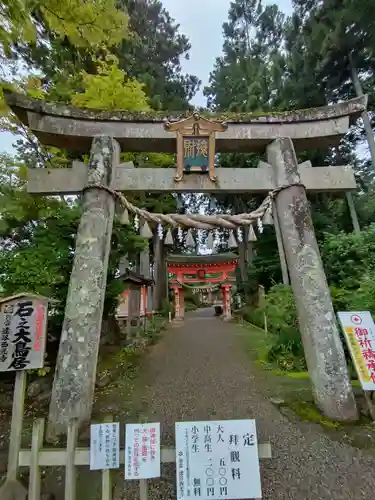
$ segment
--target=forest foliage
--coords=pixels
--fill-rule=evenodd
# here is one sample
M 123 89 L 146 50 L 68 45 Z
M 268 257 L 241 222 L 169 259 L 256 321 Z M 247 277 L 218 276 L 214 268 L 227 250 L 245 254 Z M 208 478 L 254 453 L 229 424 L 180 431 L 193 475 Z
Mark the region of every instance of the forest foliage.
M 0 88 L 12 88 L 39 99 L 47 99 L 89 108 L 143 110 L 187 110 L 201 83 L 196 76 L 182 73 L 181 60 L 189 56 L 190 42 L 158 0 L 65 0 L 6 0 L 0 6 Z M 353 77 L 358 77 L 362 90 L 369 94 L 369 118 L 374 129 L 375 37 L 372 1 L 336 0 L 293 0 L 293 13 L 287 17 L 276 4 L 258 0 L 233 0 L 223 27 L 224 40 L 221 54 L 215 60 L 206 89 L 207 109 L 212 111 L 259 112 L 280 111 L 318 106 L 354 97 L 356 93 Z M 74 252 L 75 236 L 80 213 L 80 199 L 28 196 L 25 187 L 25 168 L 68 166 L 74 156 L 68 151 L 43 147 L 1 103 L 0 129 L 16 133 L 15 155 L 0 155 L 0 284 L 3 295 L 28 290 L 58 299 L 57 313 L 50 326 L 58 339 Z M 350 164 L 354 166 L 359 188 L 354 197 L 362 232 L 355 235 L 345 198 L 328 194 L 310 195 L 310 202 L 318 241 L 336 309 L 368 309 L 375 313 L 374 233 L 372 228 L 375 208 L 374 167 L 367 152 L 367 141 L 362 122 L 358 119 L 339 147 L 299 153 L 299 161 L 311 160 L 313 166 Z M 240 243 L 240 269 L 238 287 L 247 302 L 253 305 L 259 284 L 266 288 L 269 325 L 275 337 L 270 357 L 277 358 L 284 369 L 299 369 L 304 363 L 294 305 L 290 291 L 281 286 L 281 273 L 274 230 L 268 226 L 255 244 Z M 167 212 L 205 209 L 208 214 L 224 211 L 241 212 L 255 208 L 262 199 L 252 196 L 233 197 L 225 194 L 209 199 L 192 195 L 177 199 L 171 195 L 151 196 L 146 194 L 133 200 L 152 210 Z M 114 313 L 119 286 L 116 277 L 120 259 L 125 255 L 133 262 L 146 243 L 131 226 L 123 227 L 116 222 L 112 242 L 105 312 L 107 317 Z M 255 168 L 262 157 L 255 154 L 220 154 L 219 167 Z M 124 160 L 133 160 L 136 166 L 148 165 L 163 168 L 174 164 L 173 156 L 152 153 L 123 155 Z M 261 321 L 263 311 L 251 307 L 246 312 L 253 321 Z M 221 231 L 219 250 L 226 250 L 228 233 Z M 203 244 L 206 234 L 198 236 Z
M 216 59 L 208 86 L 204 89 L 209 109 L 221 111 L 227 109 L 237 112 L 281 111 L 319 106 L 355 97 L 357 92 L 354 79 L 358 77 L 362 90 L 369 95 L 369 116 L 373 131 L 375 125 L 374 114 L 375 37 L 371 25 L 375 19 L 370 0 L 364 2 L 329 0 L 293 0 L 293 13 L 287 17 L 277 5 L 258 0 L 237 0 L 231 2 L 227 20 L 223 25 L 224 40 L 222 54 Z M 374 173 L 375 163 L 370 161 L 362 120 L 358 120 L 339 146 L 317 151 L 299 152 L 298 157 L 299 162 L 309 159 L 313 166 L 350 164 L 354 166 L 359 189 L 354 198 L 362 232 L 355 234 L 345 198 L 328 194 L 309 195 L 315 229 L 334 303 L 335 310 L 371 310 L 375 315 L 374 258 Z M 239 280 L 241 290 L 247 302 L 245 317 L 263 328 L 265 311 L 273 344 L 268 355 L 284 369 L 301 369 L 305 365 L 294 301 L 290 288 L 280 285 L 282 278 L 274 228 L 267 227 L 255 244 L 240 244 L 241 269 Z M 254 207 L 261 201 L 250 197 L 221 196 L 218 202 L 220 208 L 230 208 L 237 213 Z M 258 155 L 221 155 L 221 166 L 257 167 Z M 267 292 L 265 304 L 257 308 L 256 292 L 261 284 Z

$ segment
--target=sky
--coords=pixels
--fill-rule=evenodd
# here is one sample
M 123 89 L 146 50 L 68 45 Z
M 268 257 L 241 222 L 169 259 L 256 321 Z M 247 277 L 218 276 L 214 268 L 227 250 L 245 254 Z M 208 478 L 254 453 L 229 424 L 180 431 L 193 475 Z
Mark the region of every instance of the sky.
M 189 39 L 192 46 L 190 53 L 190 59 L 182 61 L 182 67 L 184 72 L 196 75 L 202 82 L 201 88 L 199 92 L 194 98 L 192 103 L 196 105 L 205 105 L 202 90 L 208 83 L 209 74 L 212 69 L 216 57 L 220 56 L 223 42 L 222 33 L 222 23 L 226 21 L 230 3 L 230 0 L 162 0 L 163 5 L 180 26 L 180 32 L 186 35 Z M 15 140 L 14 136 L 0 131 L 0 152 L 5 151 L 11 153 L 13 149 L 12 144 Z M 290 14 L 292 9 L 291 0 L 269 0 L 264 3 L 276 3 L 284 13 Z
M 200 91 L 193 99 L 193 104 L 205 106 L 206 102 L 202 94 L 203 89 L 208 83 L 209 75 L 212 69 L 216 57 L 220 56 L 223 42 L 222 31 L 222 24 L 227 20 L 227 16 L 231 0 L 161 0 L 164 6 L 180 26 L 180 31 L 188 37 L 192 46 L 189 60 L 184 60 L 182 65 L 184 72 L 198 76 L 202 82 Z M 278 4 L 280 9 L 286 14 L 292 13 L 292 0 L 266 0 L 264 4 L 273 3 Z M 185 7 L 188 3 L 189 7 Z

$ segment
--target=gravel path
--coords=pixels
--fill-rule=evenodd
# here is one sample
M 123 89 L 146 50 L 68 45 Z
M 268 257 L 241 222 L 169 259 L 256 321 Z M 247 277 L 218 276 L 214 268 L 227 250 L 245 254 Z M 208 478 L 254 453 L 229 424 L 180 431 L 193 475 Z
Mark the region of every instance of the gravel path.
M 148 385 L 145 389 L 141 415 L 151 421 L 161 421 L 163 435 L 162 440 L 163 445 L 173 445 L 174 423 L 180 420 L 203 420 L 257 418 L 258 441 L 270 441 L 274 459 L 261 461 L 261 471 L 264 499 L 326 500 L 375 499 L 375 456 L 369 452 L 361 451 L 330 439 L 314 428 L 289 422 L 261 391 L 257 382 L 259 370 L 253 372 L 248 356 L 242 349 L 242 342 L 236 334 L 237 326 L 212 318 L 212 310 L 201 310 L 187 315 L 184 326 L 170 329 L 149 358 L 146 369 Z M 150 482 L 150 499 L 175 499 L 174 469 L 169 466 L 163 468 L 163 479 Z M 132 488 L 127 488 L 126 497 L 121 494 L 118 498 L 133 498 Z

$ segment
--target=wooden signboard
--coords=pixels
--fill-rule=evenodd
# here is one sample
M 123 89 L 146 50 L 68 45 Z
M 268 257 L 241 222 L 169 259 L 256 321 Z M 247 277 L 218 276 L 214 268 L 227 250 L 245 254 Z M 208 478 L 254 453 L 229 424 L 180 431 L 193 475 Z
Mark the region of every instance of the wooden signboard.
M 19 454 L 21 443 L 26 385 L 26 370 L 43 368 L 46 345 L 47 329 L 48 299 L 42 296 L 26 293 L 3 298 L 0 299 L 0 372 L 16 371 L 15 378 L 9 446 L 8 463 L 6 481 L 0 489 L 0 499 L 9 500 L 16 498 L 22 500 L 26 497 L 27 491 L 18 480 Z M 31 481 L 31 490 L 36 485 Z M 28 498 L 37 498 L 30 494 Z
M 215 169 L 215 136 L 216 132 L 224 132 L 227 128 L 226 124 L 209 120 L 200 116 L 199 113 L 194 113 L 191 117 L 174 123 L 167 122 L 164 129 L 177 133 L 177 172 L 174 180 L 178 182 L 183 179 L 184 172 L 207 173 L 212 182 L 216 182 Z
M 9 297 L 0 301 L 0 372 L 30 369 L 38 369 L 43 368 L 46 342 L 46 328 L 48 300 L 43 297 L 31 295 L 20 295 Z

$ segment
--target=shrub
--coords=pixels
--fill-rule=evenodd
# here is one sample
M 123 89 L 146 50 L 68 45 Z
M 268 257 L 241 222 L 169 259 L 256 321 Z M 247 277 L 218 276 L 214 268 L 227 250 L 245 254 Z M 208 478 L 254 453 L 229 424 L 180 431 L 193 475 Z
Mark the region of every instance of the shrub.
M 266 297 L 265 306 L 254 309 L 245 309 L 243 316 L 246 321 L 248 321 L 261 328 L 264 328 L 264 314 L 266 312 L 268 328 L 270 334 L 271 346 L 268 352 L 268 360 L 277 364 L 280 369 L 287 371 L 302 370 L 306 368 L 304 354 L 293 295 L 290 287 L 283 285 L 275 285 L 269 291 Z
M 266 297 L 265 307 L 269 331 L 274 338 L 273 344 L 269 351 L 268 356 L 269 360 L 274 361 L 278 364 L 280 368 L 289 371 L 306 369 L 304 353 L 299 327 L 293 294 L 290 286 L 280 285 L 276 285 L 271 288 Z

